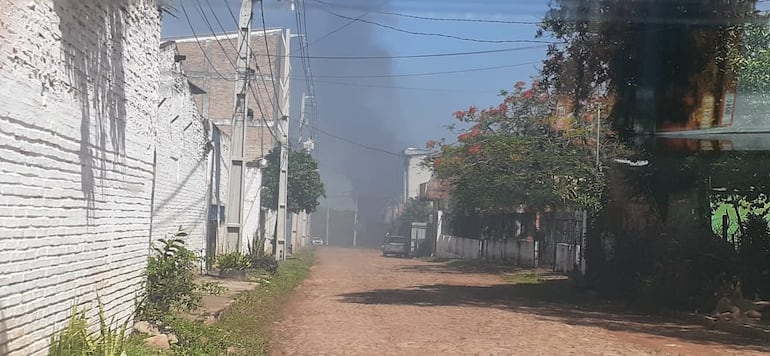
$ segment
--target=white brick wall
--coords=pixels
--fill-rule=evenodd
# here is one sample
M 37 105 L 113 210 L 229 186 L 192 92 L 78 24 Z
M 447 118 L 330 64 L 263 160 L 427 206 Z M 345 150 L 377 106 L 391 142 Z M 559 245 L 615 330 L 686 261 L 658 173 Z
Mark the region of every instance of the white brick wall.
M 152 231 L 152 239 L 164 238 L 168 233 L 176 232 L 180 225 L 188 232 L 187 247 L 203 256 L 205 245 L 205 235 L 208 194 L 207 184 L 208 154 L 207 143 L 209 139 L 208 123 L 199 113 L 193 102 L 186 77 L 182 71 L 179 64 L 174 62 L 174 56 L 177 52 L 175 44 L 171 43 L 162 49 L 160 55 L 161 70 L 160 81 L 160 104 L 157 128 L 154 200 Z
M 25 355 L 42 355 L 46 353 L 50 333 L 63 325 L 74 302 L 92 301 L 98 289 L 108 313 L 122 320 L 130 316 L 146 262 L 150 212 L 150 199 L 154 137 L 157 131 L 159 18 L 153 1 L 52 0 L 18 1 L 0 0 L 0 122 L 0 354 Z

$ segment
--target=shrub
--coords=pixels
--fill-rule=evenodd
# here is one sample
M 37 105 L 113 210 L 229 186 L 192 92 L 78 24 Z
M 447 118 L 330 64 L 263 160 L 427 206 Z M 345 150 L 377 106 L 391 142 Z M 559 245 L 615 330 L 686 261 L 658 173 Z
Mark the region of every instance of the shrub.
M 251 267 L 257 269 L 263 269 L 267 271 L 272 274 L 275 274 L 278 270 L 278 264 L 274 257 L 265 253 L 264 249 L 265 245 L 265 237 L 255 237 L 256 241 L 255 248 L 254 245 L 249 245 L 249 254 Z
M 188 234 L 181 228 L 168 239 L 159 239 L 160 246 L 153 247 L 154 255 L 150 256 L 146 273 L 146 283 L 145 294 L 137 312 L 140 319 L 148 321 L 161 321 L 174 310 L 192 311 L 199 307 L 202 299 L 202 293 L 207 287 L 196 282 L 195 277 L 196 263 L 198 259 L 194 252 L 186 248 L 183 239 Z
M 112 328 L 114 318 L 108 325 L 106 318 L 103 305 L 97 296 L 99 312 L 99 334 L 92 335 L 88 330 L 88 324 L 84 309 L 80 311 L 74 306 L 67 327 L 52 337 L 49 349 L 49 355 L 54 356 L 88 356 L 92 355 L 109 356 L 114 356 L 125 355 L 126 335 L 129 319 L 128 317 L 118 329 Z
M 251 268 L 251 260 L 249 257 L 238 252 L 233 252 L 231 253 L 222 254 L 216 257 L 215 264 L 215 268 L 216 268 L 222 271 L 237 270 L 245 270 Z

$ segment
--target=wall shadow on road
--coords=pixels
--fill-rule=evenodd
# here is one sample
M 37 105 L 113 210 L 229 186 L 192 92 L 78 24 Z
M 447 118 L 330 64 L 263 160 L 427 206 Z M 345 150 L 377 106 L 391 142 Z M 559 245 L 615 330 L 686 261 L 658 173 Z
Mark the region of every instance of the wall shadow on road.
M 677 338 L 700 344 L 711 345 L 732 345 L 754 350 L 766 352 L 770 352 L 770 342 L 707 329 L 691 324 L 665 318 L 625 313 L 617 311 L 610 306 L 595 304 L 587 301 L 588 297 L 582 297 L 572 288 L 567 285 L 568 281 L 549 281 L 537 284 L 503 284 L 488 286 L 471 286 L 440 284 L 422 285 L 411 288 L 399 289 L 380 289 L 339 295 L 343 302 L 359 304 L 384 305 L 402 305 L 427 307 L 448 306 L 460 306 L 492 308 L 534 315 L 546 320 L 551 320 L 572 325 L 599 327 L 613 331 L 631 332 Z
M 515 266 L 495 264 L 474 260 L 438 260 L 434 259 L 429 262 L 443 262 L 439 264 L 435 263 L 427 264 L 403 265 L 396 266 L 395 270 L 402 272 L 433 273 L 454 274 L 477 273 L 499 274 L 504 273 L 510 273 L 525 270 L 520 267 Z

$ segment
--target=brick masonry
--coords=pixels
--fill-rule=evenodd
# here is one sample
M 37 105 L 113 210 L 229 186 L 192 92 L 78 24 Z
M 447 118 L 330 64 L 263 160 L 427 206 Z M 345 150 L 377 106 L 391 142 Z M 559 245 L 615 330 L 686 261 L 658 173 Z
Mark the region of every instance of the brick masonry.
M 214 37 L 199 37 L 200 42 L 193 38 L 175 38 L 180 53 L 186 56 L 183 66 L 192 83 L 207 93 L 196 96 L 196 103 L 204 116 L 219 126 L 224 133 L 231 135 L 230 124 L 234 110 L 235 81 L 236 75 L 234 67 L 237 56 L 237 36 L 233 34 Z M 266 155 L 276 142 L 265 124 L 271 125 L 276 117 L 275 100 L 275 90 L 272 82 L 270 69 L 272 64 L 272 75 L 279 76 L 278 59 L 273 55 L 268 59 L 265 37 L 271 53 L 276 53 L 281 39 L 282 29 L 271 29 L 266 34 L 261 31 L 253 31 L 250 41 L 253 57 L 250 62 L 251 68 L 255 69 L 255 79 L 252 83 L 253 90 L 249 98 L 249 108 L 254 112 L 254 118 L 247 130 L 247 140 L 252 143 L 247 150 L 247 157 L 251 160 L 255 160 Z
M 174 61 L 178 43 L 160 43 L 160 20 L 154 1 L 116 0 L 107 2 L 99 0 L 16 1 L 0 0 L 0 115 L 0 355 L 45 355 L 52 332 L 64 326 L 74 303 L 88 307 L 91 320 L 96 321 L 95 296 L 99 292 L 108 316 L 121 321 L 131 316 L 141 284 L 151 241 L 165 236 L 181 225 L 188 231 L 187 247 L 209 256 L 226 248 L 218 237 L 224 233 L 224 217 L 216 212 L 225 207 L 230 160 L 229 128 L 219 128 L 196 107 L 195 101 L 204 106 L 200 94 L 191 93 L 189 83 L 194 76 L 186 74 L 185 65 Z M 256 198 L 260 179 L 255 171 L 248 172 L 249 192 Z M 252 130 L 251 141 L 270 142 L 261 138 L 267 131 Z M 250 199 L 245 205 L 258 215 L 259 199 Z M 253 158 L 259 157 L 266 149 L 254 144 Z M 256 230 L 254 218 L 249 216 L 248 229 Z M 227 95 L 232 103 L 232 83 Z
M 131 316 L 146 264 L 150 226 L 153 153 L 158 132 L 165 130 L 158 126 L 160 18 L 153 1 L 116 0 L 112 1 L 88 0 L 23 1 L 0 0 L 0 129 L 0 355 L 45 355 L 52 332 L 64 326 L 73 304 L 85 304 L 92 307 L 98 290 L 108 315 L 122 321 Z M 95 317 L 96 309 L 90 308 L 89 317 Z
M 181 65 L 173 60 L 177 53 L 175 44 L 171 43 L 163 46 L 160 53 L 160 98 L 157 128 L 154 174 L 154 192 L 152 218 L 152 239 L 164 238 L 169 234 L 177 231 L 180 226 L 188 233 L 187 247 L 203 256 L 205 252 L 206 214 L 208 207 L 207 201 L 210 195 L 207 182 L 207 173 L 210 169 L 209 154 L 213 147 L 208 145 L 210 134 L 209 123 L 198 111 L 192 100 L 187 77 L 181 69 Z

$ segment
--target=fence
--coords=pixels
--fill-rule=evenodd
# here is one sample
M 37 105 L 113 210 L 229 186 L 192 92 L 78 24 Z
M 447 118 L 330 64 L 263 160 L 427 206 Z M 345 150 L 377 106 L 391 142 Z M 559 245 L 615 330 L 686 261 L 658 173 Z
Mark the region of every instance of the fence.
M 552 266 L 554 271 L 565 272 L 571 271 L 582 262 L 581 256 L 582 246 L 584 240 L 586 212 L 582 211 L 574 212 L 561 212 L 553 213 L 547 217 L 544 225 L 545 229 L 545 235 L 540 245 L 538 260 L 540 265 L 545 266 Z
M 583 259 L 581 254 L 583 249 L 586 216 L 584 212 L 568 212 L 564 213 L 554 213 L 548 217 L 544 225 L 546 232 L 540 241 L 534 241 L 527 239 L 494 239 L 482 240 L 459 237 L 448 235 L 442 235 L 437 239 L 436 256 L 440 258 L 479 259 L 506 264 L 510 264 L 526 268 L 551 267 L 557 272 L 571 272 L 577 268 L 582 270 Z

